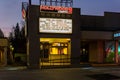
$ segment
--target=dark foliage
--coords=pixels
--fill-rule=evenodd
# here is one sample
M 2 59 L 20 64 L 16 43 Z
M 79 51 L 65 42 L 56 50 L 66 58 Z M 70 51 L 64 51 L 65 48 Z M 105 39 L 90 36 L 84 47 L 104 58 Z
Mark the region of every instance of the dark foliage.
M 24 33 L 25 33 L 24 27 L 23 23 L 22 26 L 21 30 L 20 27 L 18 23 L 17 23 L 15 27 L 13 27 L 11 33 L 10 31 L 9 40 L 11 44 L 14 48 L 13 54 L 14 53 L 26 53 L 26 38 Z

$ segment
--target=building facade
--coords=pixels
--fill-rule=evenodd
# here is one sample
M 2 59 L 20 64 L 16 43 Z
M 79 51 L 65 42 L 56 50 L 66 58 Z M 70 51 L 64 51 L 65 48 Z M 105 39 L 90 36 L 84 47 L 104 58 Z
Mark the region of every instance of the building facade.
M 119 20 L 120 13 L 110 12 L 106 12 L 105 11 L 104 16 L 95 16 L 85 15 L 81 15 L 81 26 L 82 42 L 80 43 L 82 43 L 81 47 L 82 45 L 81 49 L 84 49 L 86 46 L 85 53 L 89 55 L 86 56 L 88 60 L 87 60 L 88 62 L 103 63 L 119 63 L 119 58 L 120 54 L 119 47 L 119 42 L 118 38 L 119 36 L 114 37 L 115 32 L 116 33 L 118 34 L 119 29 L 120 25 L 119 21 L 120 19 Z M 85 58 L 84 58 L 85 60 L 87 59 Z M 86 53 L 87 52 L 89 53 Z
M 81 12 L 79 8 L 63 7 L 53 6 L 49 6 L 39 5 L 41 6 L 35 5 L 29 5 L 26 10 L 22 9 L 22 14 L 26 22 L 25 33 L 26 31 L 27 43 L 27 62 L 28 68 L 39 68 L 42 66 L 54 66 L 77 65 L 81 63 L 81 62 L 90 63 L 119 63 L 118 59 L 119 53 L 119 41 L 118 39 L 114 39 L 114 33 L 119 30 L 120 24 L 120 13 L 105 12 L 103 17 L 101 16 L 81 15 Z
M 0 30 L 0 68 L 2 66 L 6 66 L 7 64 L 7 58 L 8 44 L 8 39 L 4 37 L 4 35 L 1 29 Z

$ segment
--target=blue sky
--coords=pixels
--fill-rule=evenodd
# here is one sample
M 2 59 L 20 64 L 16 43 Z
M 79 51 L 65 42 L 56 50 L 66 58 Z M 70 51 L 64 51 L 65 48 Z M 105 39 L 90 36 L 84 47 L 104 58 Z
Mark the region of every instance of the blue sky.
M 28 0 L 0 0 L 0 27 L 4 33 L 6 37 L 7 35 L 8 37 L 9 32 L 11 31 L 12 27 L 16 25 L 17 22 L 21 23 L 20 22 L 22 21 L 21 12 L 21 6 L 22 2 L 28 2 Z M 74 2 L 74 3 L 73 7 L 80 8 L 81 8 L 81 14 L 88 15 L 104 15 L 105 10 L 106 11 L 113 12 L 119 12 L 120 14 L 120 0 L 73 0 Z M 39 2 L 39 0 L 32 0 L 32 4 L 38 4 Z

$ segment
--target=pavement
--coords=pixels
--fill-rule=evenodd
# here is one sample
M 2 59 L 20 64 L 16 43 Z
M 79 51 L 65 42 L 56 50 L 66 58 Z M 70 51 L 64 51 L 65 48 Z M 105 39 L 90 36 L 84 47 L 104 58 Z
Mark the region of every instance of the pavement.
M 12 67 L 9 66 L 7 67 L 0 68 L 0 80 L 120 80 L 120 66 L 112 66 L 100 67 L 102 66 L 98 67 L 87 67 L 71 68 L 63 68 L 47 69 L 28 69 L 24 66 Z
M 3 67 L 0 67 L 0 71 L 3 70 L 7 70 L 5 71 L 10 70 L 26 70 L 28 68 L 25 66 L 7 66 Z

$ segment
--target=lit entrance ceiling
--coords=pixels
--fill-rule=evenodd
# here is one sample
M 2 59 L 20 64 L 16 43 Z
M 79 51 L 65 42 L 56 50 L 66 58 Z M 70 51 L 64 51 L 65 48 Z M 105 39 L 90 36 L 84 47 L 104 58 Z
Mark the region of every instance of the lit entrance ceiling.
M 48 42 L 52 43 L 53 42 L 69 42 L 70 40 L 70 38 L 40 38 L 40 42 Z

